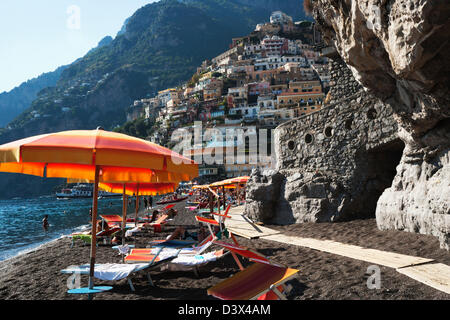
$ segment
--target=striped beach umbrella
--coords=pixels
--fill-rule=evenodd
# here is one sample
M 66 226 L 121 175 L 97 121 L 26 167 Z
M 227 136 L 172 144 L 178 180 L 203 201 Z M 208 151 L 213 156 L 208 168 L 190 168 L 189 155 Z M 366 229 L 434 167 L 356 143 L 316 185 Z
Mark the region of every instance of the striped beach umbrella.
M 60 178 L 81 179 L 94 182 L 91 249 L 89 285 L 89 289 L 93 290 L 93 280 L 96 251 L 96 224 L 98 204 L 98 195 L 99 183 L 178 183 L 182 181 L 188 181 L 198 176 L 198 165 L 191 160 L 168 149 L 145 140 L 118 133 L 105 131 L 100 128 L 96 130 L 85 130 L 69 131 L 39 135 L 5 144 L 0 146 L 0 172 L 20 173 L 50 178 Z

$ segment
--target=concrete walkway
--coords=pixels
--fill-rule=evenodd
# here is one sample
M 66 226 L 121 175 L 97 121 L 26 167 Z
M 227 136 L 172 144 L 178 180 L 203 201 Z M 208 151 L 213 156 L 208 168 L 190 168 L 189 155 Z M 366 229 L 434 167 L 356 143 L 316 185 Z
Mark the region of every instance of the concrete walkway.
M 329 240 L 321 240 L 283 235 L 281 232 L 255 224 L 243 215 L 244 210 L 244 206 L 230 208 L 229 214 L 232 218 L 225 221 L 225 225 L 230 232 L 248 239 L 256 239 L 260 238 L 272 241 L 304 247 L 359 260 L 396 269 L 399 272 L 436 289 L 444 292 L 450 295 L 450 266 L 439 263 L 434 263 L 434 259 L 429 259 L 373 249 L 364 248 L 359 246 L 346 244 Z

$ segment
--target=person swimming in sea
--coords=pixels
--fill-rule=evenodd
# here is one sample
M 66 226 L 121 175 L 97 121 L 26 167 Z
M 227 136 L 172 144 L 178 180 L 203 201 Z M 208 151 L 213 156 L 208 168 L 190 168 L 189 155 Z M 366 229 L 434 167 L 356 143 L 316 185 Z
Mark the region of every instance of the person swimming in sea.
M 45 215 L 42 221 L 42 225 L 45 232 L 47 232 L 49 227 L 48 216 L 49 215 Z

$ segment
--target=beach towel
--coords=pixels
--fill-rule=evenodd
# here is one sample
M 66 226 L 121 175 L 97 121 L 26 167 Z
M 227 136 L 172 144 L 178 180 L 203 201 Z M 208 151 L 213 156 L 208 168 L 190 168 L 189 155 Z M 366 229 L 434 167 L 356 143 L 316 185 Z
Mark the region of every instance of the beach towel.
M 96 278 L 105 281 L 113 281 L 120 280 L 126 278 L 137 269 L 143 268 L 149 264 L 102 264 L 95 266 L 94 275 Z
M 89 244 L 91 241 L 91 235 L 79 234 L 74 234 L 73 236 L 72 234 L 72 239 L 75 240 L 81 240 L 86 243 Z
M 211 252 L 206 254 L 200 255 L 179 255 L 178 257 L 171 261 L 171 263 L 184 265 L 187 266 L 193 266 L 205 264 L 217 260 L 217 255 L 216 257 L 215 252 Z
M 140 226 L 136 227 L 130 230 L 126 231 L 125 236 L 126 237 L 132 237 L 134 233 L 138 232 L 142 229 L 139 227 Z

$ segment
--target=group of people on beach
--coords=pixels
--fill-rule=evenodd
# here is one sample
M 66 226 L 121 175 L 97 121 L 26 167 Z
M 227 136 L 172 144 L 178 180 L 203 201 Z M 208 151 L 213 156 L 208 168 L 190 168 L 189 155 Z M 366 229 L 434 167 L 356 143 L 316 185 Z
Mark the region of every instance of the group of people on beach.
M 153 197 L 151 196 L 145 197 L 144 195 L 143 199 L 144 205 L 144 209 L 147 210 L 152 209 L 153 207 Z M 128 206 L 131 207 L 135 202 L 130 199 L 128 201 Z
M 178 192 L 173 192 L 175 193 L 166 196 L 162 198 L 161 199 L 160 201 L 164 202 L 177 201 L 179 199 Z
M 218 200 L 221 204 L 225 202 L 229 204 L 231 203 L 236 204 L 239 202 L 239 199 L 245 199 L 245 188 L 241 188 L 239 192 L 235 189 L 226 189 L 224 194 L 221 189 L 217 190 L 217 193 L 219 197 Z M 194 202 L 196 202 L 204 205 L 209 204 L 211 197 L 210 199 L 211 193 L 207 190 L 197 189 L 194 194 Z

